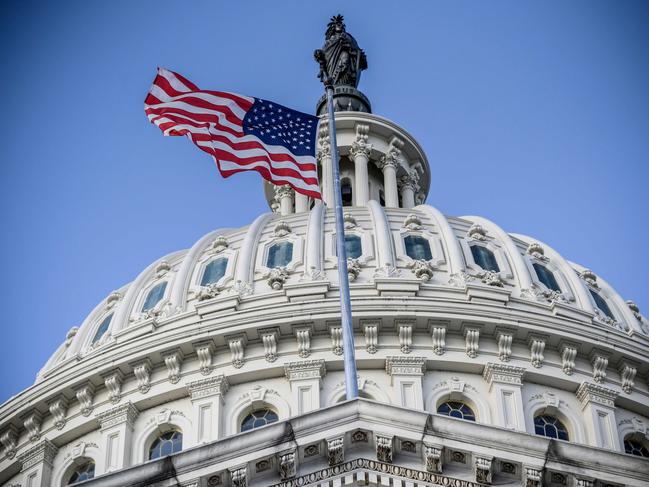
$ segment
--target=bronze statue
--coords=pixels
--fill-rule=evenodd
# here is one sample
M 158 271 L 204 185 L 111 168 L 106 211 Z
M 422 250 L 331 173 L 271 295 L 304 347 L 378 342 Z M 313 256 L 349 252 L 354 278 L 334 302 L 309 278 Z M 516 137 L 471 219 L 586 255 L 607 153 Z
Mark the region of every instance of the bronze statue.
M 360 48 L 352 35 L 346 32 L 343 15 L 335 15 L 329 22 L 325 35 L 325 43 L 323 48 L 315 51 L 314 56 L 320 65 L 319 77 L 325 85 L 357 87 L 360 80 L 361 71 L 367 69 L 367 61 L 365 53 Z

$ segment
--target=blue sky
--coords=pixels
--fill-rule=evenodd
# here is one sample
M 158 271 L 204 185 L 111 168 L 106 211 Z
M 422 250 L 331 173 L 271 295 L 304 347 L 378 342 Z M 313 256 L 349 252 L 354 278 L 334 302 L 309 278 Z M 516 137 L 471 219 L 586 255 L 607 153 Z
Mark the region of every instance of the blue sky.
M 340 11 L 370 61 L 360 87 L 372 102 L 374 112 L 400 124 L 415 136 L 428 155 L 433 177 L 428 202 L 448 215 L 480 215 L 493 220 L 509 232 L 528 234 L 548 243 L 567 258 L 593 269 L 645 312 L 649 311 L 647 203 L 649 156 L 649 3 L 642 1 L 434 1 L 406 2 L 354 1 L 305 2 L 121 1 L 107 2 L 52 2 L 6 1 L 0 3 L 0 88 L 2 95 L 0 162 L 0 206 L 2 271 L 0 324 L 5 345 L 0 360 L 0 401 L 31 385 L 36 373 L 72 326 L 80 324 L 92 308 L 114 289 L 133 279 L 148 263 L 172 251 L 188 247 L 211 229 L 246 225 L 267 208 L 257 173 L 222 180 L 208 157 L 183 138 L 165 138 L 144 118 L 143 100 L 158 65 L 178 71 L 202 87 L 233 91 L 272 100 L 311 113 L 321 92 L 312 51 L 321 45 L 328 17 Z

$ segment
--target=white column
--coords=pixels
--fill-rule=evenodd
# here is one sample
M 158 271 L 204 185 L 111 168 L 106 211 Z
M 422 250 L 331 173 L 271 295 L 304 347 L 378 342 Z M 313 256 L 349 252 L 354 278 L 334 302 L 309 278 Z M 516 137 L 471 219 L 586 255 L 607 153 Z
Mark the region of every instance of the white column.
M 401 177 L 399 183 L 399 188 L 401 192 L 402 200 L 402 207 L 406 209 L 411 209 L 416 205 L 415 200 L 415 194 L 419 188 L 418 183 L 419 175 L 414 171 Z
M 20 455 L 18 459 L 22 466 L 21 469 L 23 480 L 22 485 L 26 487 L 49 487 L 51 484 L 51 476 L 54 459 L 58 450 L 49 440 L 45 439 L 37 445 Z
M 292 362 L 285 365 L 285 374 L 290 383 L 292 395 L 292 405 L 297 407 L 297 414 L 300 415 L 320 408 L 320 391 L 322 379 L 326 373 L 325 364 L 324 360 L 309 360 L 297 362 Z
M 318 147 L 317 158 L 321 166 L 321 189 L 323 200 L 329 208 L 333 208 L 334 204 L 333 177 L 332 163 L 330 145 L 330 138 L 328 134 L 328 125 L 325 118 L 320 123 L 318 138 Z
M 483 377 L 485 381 L 489 384 L 489 391 L 496 406 L 498 425 L 506 428 L 524 432 L 526 429 L 523 401 L 521 392 L 522 384 L 522 379 L 525 369 L 521 367 L 517 367 L 503 364 L 493 363 L 487 363 L 484 368 Z
M 187 387 L 193 407 L 194 431 L 197 444 L 205 443 L 219 439 L 224 436 L 223 424 L 223 414 L 224 396 L 229 388 L 229 384 L 224 375 L 214 377 L 190 382 Z
M 399 206 L 396 171 L 402 147 L 403 147 L 404 142 L 394 136 L 390 142 L 387 152 L 382 157 L 380 161 L 380 168 L 383 170 L 384 182 L 385 206 L 394 208 Z
M 309 211 L 309 202 L 307 196 L 298 192 L 295 192 L 295 212 L 300 213 Z
M 368 165 L 369 157 L 372 149 L 372 145 L 367 143 L 369 129 L 369 125 L 357 124 L 356 129 L 356 140 L 351 144 L 350 153 L 353 157 L 355 168 L 355 186 L 354 190 L 355 206 L 365 206 L 369 199 L 369 188 Z
M 618 394 L 613 390 L 607 388 L 593 383 L 585 382 L 581 384 L 576 393 L 578 399 L 582 406 L 582 410 L 584 414 L 589 444 L 592 446 L 619 451 L 621 450 L 615 416 L 615 400 Z
M 96 418 L 100 424 L 100 429 L 103 440 L 103 444 L 100 449 L 105 455 L 104 461 L 105 471 L 100 473 L 105 473 L 120 470 L 130 466 L 132 454 L 131 448 L 133 441 L 133 430 L 135 421 L 139 414 L 138 409 L 130 402 L 113 408 L 107 411 L 96 415 Z
M 411 357 L 393 356 L 386 358 L 386 371 L 391 378 L 391 382 L 397 397 L 397 404 L 403 407 L 420 410 L 424 410 L 422 386 L 422 380 L 426 365 L 425 357 Z
M 280 214 L 284 216 L 288 215 L 293 213 L 293 190 L 290 186 L 286 185 L 280 185 L 274 187 L 276 201 L 278 201 L 280 206 Z

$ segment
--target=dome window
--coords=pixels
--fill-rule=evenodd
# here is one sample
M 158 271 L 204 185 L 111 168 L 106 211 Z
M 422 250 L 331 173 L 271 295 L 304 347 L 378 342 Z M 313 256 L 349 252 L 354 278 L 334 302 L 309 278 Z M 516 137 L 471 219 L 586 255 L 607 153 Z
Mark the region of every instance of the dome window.
M 105 334 L 109 328 L 112 318 L 113 314 L 106 316 L 99 326 L 93 338 L 91 343 L 94 344 L 98 342 Z
M 293 244 L 287 241 L 273 244 L 269 249 L 266 265 L 269 268 L 286 267 L 291 262 L 293 255 Z
M 439 405 L 437 409 L 437 413 L 443 415 L 456 418 L 475 422 L 475 415 L 472 409 L 466 404 L 461 402 L 455 401 L 448 401 Z
M 342 207 L 351 207 L 353 198 L 352 197 L 352 188 L 350 180 L 346 178 L 342 180 L 341 185 Z
M 182 451 L 183 434 L 179 431 L 173 430 L 164 433 L 157 437 L 153 442 L 149 450 L 149 460 L 155 459 L 170 455 Z
M 557 281 L 552 272 L 542 265 L 537 263 L 533 263 L 534 269 L 540 282 L 545 285 L 549 289 L 561 293 L 562 291 Z
M 228 260 L 225 258 L 220 258 L 212 261 L 208 264 L 205 267 L 201 281 L 201 286 L 206 286 L 218 282 L 225 274 L 227 266 Z
M 406 249 L 406 253 L 411 259 L 416 260 L 432 260 L 432 254 L 430 246 L 428 240 L 420 236 L 415 236 L 409 235 L 404 238 L 405 245 Z
M 278 415 L 273 411 L 269 409 L 262 409 L 254 411 L 248 415 L 244 418 L 241 424 L 241 432 L 247 431 L 267 425 L 278 421 Z
M 361 238 L 356 235 L 345 235 L 345 246 L 346 254 L 348 258 L 357 259 L 361 257 L 362 253 L 362 247 Z
M 474 261 L 478 266 L 487 271 L 500 272 L 500 269 L 496 260 L 494 253 L 489 249 L 483 246 L 479 245 L 471 245 L 470 248 Z
M 636 456 L 647 458 L 649 458 L 649 450 L 643 442 L 635 438 L 630 435 L 624 439 L 624 447 L 625 453 Z
M 68 486 L 77 484 L 84 481 L 89 480 L 94 478 L 95 472 L 95 461 L 88 461 L 75 468 L 67 483 Z
M 534 418 L 535 432 L 536 434 L 541 436 L 568 441 L 569 437 L 568 432 L 564 424 L 556 417 L 548 415 L 541 415 Z
M 615 317 L 604 299 L 596 292 L 589 288 L 589 290 L 599 310 L 606 315 L 609 319 L 615 320 Z
M 145 312 L 154 308 L 163 297 L 167 286 L 167 281 L 155 285 L 149 292 L 142 307 L 141 311 Z

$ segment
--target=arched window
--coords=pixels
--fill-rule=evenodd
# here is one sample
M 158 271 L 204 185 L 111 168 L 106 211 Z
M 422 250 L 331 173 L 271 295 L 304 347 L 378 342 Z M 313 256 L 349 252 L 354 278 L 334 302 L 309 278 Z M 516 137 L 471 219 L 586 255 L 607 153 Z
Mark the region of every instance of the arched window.
M 285 241 L 273 244 L 269 249 L 266 265 L 269 268 L 285 267 L 291 262 L 293 254 L 293 243 Z
M 624 445 L 625 453 L 636 456 L 644 457 L 645 458 L 649 458 L 649 450 L 646 446 L 642 441 L 638 439 L 633 437 L 633 435 L 630 435 L 624 438 Z
M 439 414 L 470 421 L 475 421 L 475 415 L 473 411 L 469 406 L 464 403 L 456 401 L 447 401 L 439 405 L 437 409 L 437 413 Z
M 107 331 L 110 325 L 113 315 L 112 313 L 105 317 L 99 326 L 93 338 L 91 343 L 94 344 L 100 340 L 104 335 Z
M 589 290 L 599 310 L 603 312 L 609 319 L 615 320 L 615 317 L 604 299 L 596 292 L 589 288 Z
M 564 424 L 560 420 L 553 416 L 547 415 L 540 415 L 534 418 L 535 432 L 536 434 L 544 437 L 559 439 L 568 441 L 569 437 L 568 432 Z
M 180 431 L 173 430 L 163 433 L 154 440 L 149 449 L 149 459 L 152 460 L 173 454 L 182 451 L 182 445 L 183 435 Z
M 548 289 L 558 292 L 562 292 L 552 272 L 544 266 L 537 263 L 533 263 L 533 266 L 540 282 L 544 284 Z
M 165 289 L 166 291 L 167 281 L 158 284 L 153 287 L 148 293 L 141 310 L 143 313 L 155 307 L 158 303 L 164 297 Z
M 228 262 L 227 258 L 219 258 L 212 261 L 208 264 L 205 267 L 201 281 L 201 286 L 206 286 L 218 282 L 225 274 Z
M 77 466 L 74 470 L 67 483 L 67 485 L 74 485 L 80 482 L 88 480 L 93 479 L 95 474 L 95 461 L 90 460 Z
M 428 240 L 420 236 L 415 236 L 409 235 L 404 238 L 405 245 L 406 249 L 406 254 L 414 260 L 432 260 L 432 255 L 430 247 Z
M 352 194 L 352 188 L 351 183 L 349 179 L 346 178 L 341 181 L 341 185 L 342 207 L 351 207 L 353 199 Z
M 243 420 L 241 424 L 241 432 L 247 431 L 273 423 L 278 421 L 278 415 L 273 411 L 269 409 L 261 409 L 252 412 L 246 416 Z
M 487 271 L 500 272 L 500 269 L 497 263 L 494 253 L 489 249 L 483 246 L 479 245 L 471 245 L 470 247 L 473 258 L 475 263 L 483 269 Z
M 362 247 L 361 238 L 356 235 L 345 235 L 345 247 L 346 253 L 348 258 L 357 259 L 362 256 Z

